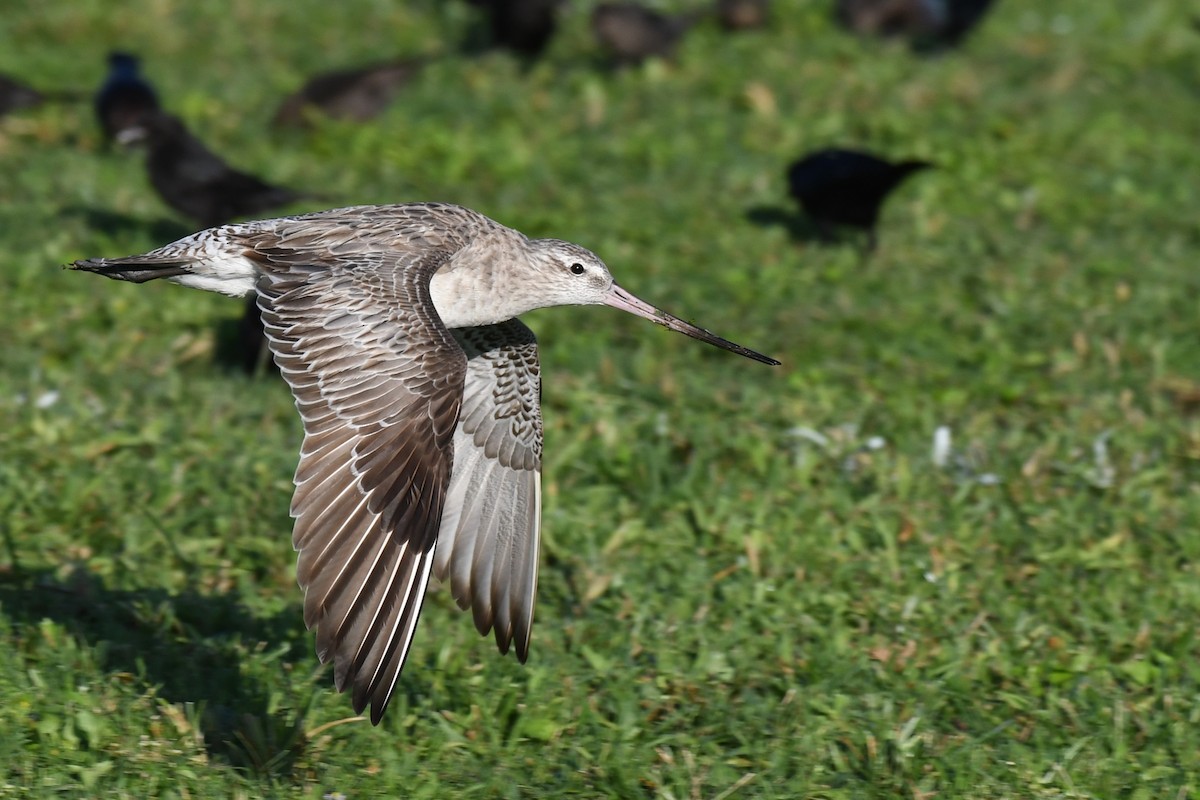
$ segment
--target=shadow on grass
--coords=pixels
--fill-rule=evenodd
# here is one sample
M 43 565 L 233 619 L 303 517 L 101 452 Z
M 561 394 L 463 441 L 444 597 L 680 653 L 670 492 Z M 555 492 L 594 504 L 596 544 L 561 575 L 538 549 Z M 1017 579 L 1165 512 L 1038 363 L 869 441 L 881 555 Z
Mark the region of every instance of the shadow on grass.
M 250 376 L 259 377 L 270 374 L 279 374 L 267 343 L 256 296 L 250 295 L 244 302 L 242 315 L 237 318 L 224 318 L 217 322 L 215 332 L 216 344 L 214 360 L 220 367 L 230 371 L 237 371 Z
M 869 256 L 876 248 L 877 244 L 873 235 L 845 229 L 824 229 L 803 213 L 795 212 L 783 207 L 771 206 L 755 206 L 746 212 L 746 220 L 761 227 L 784 227 L 793 243 L 813 243 L 826 246 L 852 245 L 857 248 L 863 257 Z
M 144 219 L 101 208 L 78 205 L 60 207 L 59 217 L 79 217 L 91 229 L 109 235 L 115 239 L 136 238 L 147 238 L 163 244 L 171 242 L 195 232 L 193 228 L 179 222 L 168 219 Z
M 748 210 L 745 215 L 748 221 L 763 228 L 774 227 L 784 227 L 793 243 L 814 243 L 830 244 L 835 242 L 806 216 L 786 208 L 774 206 L 756 206 Z
M 254 615 L 235 594 L 171 593 L 161 589 L 113 590 L 85 570 L 78 570 L 62 580 L 49 571 L 17 570 L 0 576 L 0 605 L 20 635 L 31 635 L 41 621 L 48 619 L 63 626 L 71 635 L 97 649 L 102 670 L 129 673 L 158 688 L 156 694 L 171 703 L 192 703 L 204 711 L 199 722 L 208 753 L 256 774 L 285 775 L 304 746 L 307 709 L 296 709 L 295 719 L 274 709 L 268 688 L 245 678 L 240 654 L 262 642 L 289 648 L 284 658 L 310 659 L 311 638 L 303 628 L 298 604 L 268 617 Z

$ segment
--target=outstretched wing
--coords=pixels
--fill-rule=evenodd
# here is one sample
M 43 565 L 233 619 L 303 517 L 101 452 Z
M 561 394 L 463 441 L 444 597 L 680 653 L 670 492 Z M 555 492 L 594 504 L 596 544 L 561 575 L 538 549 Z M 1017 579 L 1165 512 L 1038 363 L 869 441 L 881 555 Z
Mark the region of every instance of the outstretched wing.
M 471 609 L 477 629 L 485 636 L 491 628 L 502 654 L 514 643 L 519 660 L 524 663 L 528 654 L 537 580 L 540 529 L 542 429 L 540 410 L 540 380 L 536 340 L 532 332 L 517 319 L 494 325 L 451 330 L 468 357 L 462 408 L 454 440 L 454 462 L 433 570 L 439 580 L 449 579 L 453 595 L 462 609 Z
M 436 314 L 429 292 L 429 279 L 448 256 L 444 251 L 345 253 L 332 262 L 323 254 L 320 264 L 305 263 L 303 251 L 257 243 L 247 255 L 263 265 L 258 290 L 265 331 L 281 372 L 291 388 L 306 429 L 290 513 L 296 519 L 292 543 L 299 552 L 297 578 L 305 593 L 305 626 L 316 629 L 317 653 L 322 662 L 333 661 L 336 689 L 352 688 L 352 703 L 357 713 L 370 704 L 372 722 L 377 724 L 389 702 L 412 640 L 429 576 L 449 482 L 466 365 L 463 351 Z

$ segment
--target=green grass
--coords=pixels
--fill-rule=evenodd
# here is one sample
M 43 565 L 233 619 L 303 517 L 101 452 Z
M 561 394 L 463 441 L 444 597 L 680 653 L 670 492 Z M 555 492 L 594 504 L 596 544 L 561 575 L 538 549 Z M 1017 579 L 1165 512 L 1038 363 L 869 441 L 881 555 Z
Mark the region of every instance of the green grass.
M 169 285 L 128 286 L 58 269 L 74 258 L 142 252 L 186 231 L 149 189 L 137 156 L 104 153 L 86 103 L 50 107 L 0 120 L 0 636 L 0 796 L 243 797 L 985 798 L 989 797 L 1194 798 L 1200 779 L 1200 334 L 1197 329 L 1200 39 L 1183 0 L 1143 4 L 1003 0 L 962 51 L 922 59 L 898 44 L 857 41 L 832 27 L 825 3 L 780 0 L 771 31 L 730 37 L 702 26 L 677 59 L 613 75 L 597 69 L 581 0 L 545 59 L 527 71 L 503 54 L 437 60 L 379 122 L 283 137 L 266 131 L 275 103 L 310 71 L 396 54 L 450 49 L 470 20 L 462 3 L 201 3 L 95 1 L 6 7 L 0 27 L 0 69 L 48 87 L 93 87 L 110 46 L 140 50 L 168 105 L 237 165 L 347 203 L 449 199 L 532 234 L 572 239 L 601 253 L 625 287 L 785 363 L 772 370 L 603 309 L 550 309 L 527 317 L 542 340 L 546 441 L 543 571 L 530 663 L 500 657 L 442 590 L 432 591 L 398 696 L 380 728 L 354 721 L 302 625 L 287 511 L 300 428 L 288 391 L 275 379 L 250 380 L 213 362 L 217 332 L 241 312 L 238 302 Z M 885 210 L 878 253 L 790 238 L 786 226 L 754 221 L 790 210 L 781 173 L 804 150 L 834 143 L 935 160 L 941 167 L 908 183 Z M 943 469 L 930 462 L 933 432 L 951 427 L 955 454 Z

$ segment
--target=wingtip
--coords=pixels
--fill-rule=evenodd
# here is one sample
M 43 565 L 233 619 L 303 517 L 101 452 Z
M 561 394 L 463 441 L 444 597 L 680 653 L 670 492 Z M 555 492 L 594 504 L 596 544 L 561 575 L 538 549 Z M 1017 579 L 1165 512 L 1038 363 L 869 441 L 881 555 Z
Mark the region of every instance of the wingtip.
M 370 721 L 373 726 L 379 726 L 388 705 L 388 701 L 376 698 L 360 697 L 355 696 L 358 692 L 351 692 L 351 705 L 355 714 L 362 718 L 367 718 L 362 714 L 369 707 L 370 712 L 369 717 Z M 343 689 L 336 690 L 341 693 Z

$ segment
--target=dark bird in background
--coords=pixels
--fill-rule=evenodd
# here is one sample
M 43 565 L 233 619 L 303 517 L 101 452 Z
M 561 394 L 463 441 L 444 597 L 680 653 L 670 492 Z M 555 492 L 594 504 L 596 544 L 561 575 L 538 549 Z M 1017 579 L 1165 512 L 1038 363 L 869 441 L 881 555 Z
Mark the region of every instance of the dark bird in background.
M 0 74 L 0 117 L 19 110 L 35 107 L 45 101 L 46 95 L 30 86 L 11 77 Z
M 717 0 L 715 8 L 716 17 L 722 27 L 731 31 L 761 28 L 766 25 L 769 13 L 768 0 Z
M 361 67 L 327 72 L 311 77 L 299 91 L 286 98 L 274 118 L 274 124 L 280 126 L 305 127 L 315 112 L 331 118 L 362 122 L 375 118 L 390 104 L 400 89 L 412 80 L 426 62 L 418 58 L 408 58 L 378 63 Z
M 859 34 L 886 37 L 902 37 L 910 40 L 917 49 L 932 49 L 956 46 L 976 26 L 990 7 L 992 0 L 837 0 L 836 19 L 845 27 Z
M 16 111 L 33 108 L 46 102 L 65 101 L 76 101 L 88 97 L 89 93 L 70 90 L 39 90 L 24 82 L 7 75 L 0 74 L 0 118 Z
M 956 46 L 978 25 L 991 6 L 993 0 L 947 0 L 948 18 L 946 25 L 940 36 L 940 43 L 946 46 Z
M 206 228 L 217 226 L 242 216 L 254 216 L 310 196 L 284 187 L 271 185 L 253 175 L 233 169 L 188 131 L 179 119 L 164 112 L 157 112 L 143 117 L 144 141 L 147 150 L 146 164 L 151 184 L 170 207 Z M 237 327 L 237 352 L 234 358 L 246 372 L 253 374 L 270 364 L 261 317 L 256 304 L 249 302 Z
M 144 139 L 147 151 L 146 164 L 151 184 L 169 206 L 206 228 L 223 224 L 237 217 L 256 215 L 310 196 L 287 188 L 269 184 L 253 175 L 233 169 L 188 131 L 179 118 L 163 112 L 143 116 Z
M 543 52 L 556 31 L 558 10 L 561 0 L 471 0 L 471 4 L 483 8 L 486 13 L 490 45 L 507 49 L 527 58 L 535 58 Z
M 929 162 L 910 160 L 893 163 L 866 152 L 834 148 L 814 152 L 790 165 L 787 173 L 790 194 L 813 220 L 823 235 L 831 238 L 837 225 L 865 230 L 869 236 L 869 248 L 876 246 L 876 227 L 881 207 L 888 195 L 912 173 L 933 166 Z
M 141 75 L 139 58 L 128 53 L 114 52 L 108 56 L 109 73 L 95 96 L 95 110 L 106 141 L 115 141 L 124 144 L 139 140 L 145 132 L 141 124 L 146 115 L 159 111 L 160 105 L 155 90 Z
M 592 31 L 599 43 L 619 65 L 636 65 L 651 57 L 667 58 L 671 56 L 683 35 L 699 18 L 699 14 L 689 14 L 669 16 L 633 3 L 602 3 L 594 8 L 591 18 Z

